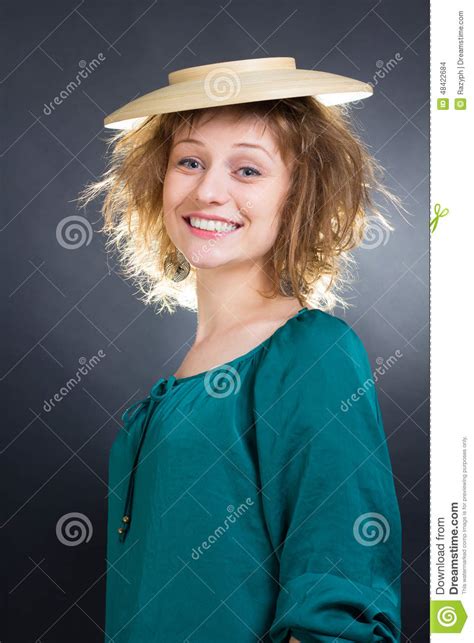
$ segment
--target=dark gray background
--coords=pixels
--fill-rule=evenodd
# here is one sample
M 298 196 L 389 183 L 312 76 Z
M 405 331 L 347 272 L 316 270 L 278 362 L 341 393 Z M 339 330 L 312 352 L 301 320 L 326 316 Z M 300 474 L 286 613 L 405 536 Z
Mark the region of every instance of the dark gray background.
M 349 296 L 354 306 L 349 312 L 333 311 L 350 322 L 363 340 L 375 369 L 377 357 L 389 358 L 398 348 L 404 355 L 377 383 L 404 526 L 403 641 L 428 641 L 429 443 L 429 240 L 427 219 L 429 192 L 429 2 L 396 1 L 305 1 L 155 2 L 151 0 L 91 2 L 4 2 L 3 53 L 1 64 L 3 99 L 2 138 L 3 181 L 2 204 L 4 343 L 2 365 L 2 469 L 7 485 L 2 514 L 5 538 L 2 549 L 9 566 L 3 601 L 9 612 L 9 629 L 0 637 L 3 642 L 103 641 L 108 450 L 120 426 L 120 414 L 131 402 L 146 395 L 153 382 L 176 371 L 194 335 L 194 317 L 185 311 L 159 317 L 135 298 L 135 288 L 121 278 L 115 258 L 106 256 L 97 205 L 80 213 L 74 200 L 83 186 L 105 169 L 103 117 L 130 99 L 167 83 L 167 73 L 180 68 L 227 60 L 269 56 L 294 56 L 300 68 L 317 69 L 371 80 L 379 67 L 399 53 L 403 58 L 354 113 L 363 137 L 387 171 L 386 184 L 401 197 L 408 212 L 402 216 L 390 206 L 388 212 L 396 231 L 358 251 L 358 281 Z M 55 534 L 60 517 L 73 511 L 88 517 L 93 529 L 90 541 L 66 547 Z M 65 217 L 86 214 L 92 234 L 75 250 L 57 242 L 57 226 Z M 102 349 L 106 356 L 49 414 L 42 405 L 74 375 L 81 357 L 90 358 Z M 80 61 L 95 59 L 101 51 L 106 60 L 49 116 L 42 109 L 75 77 Z

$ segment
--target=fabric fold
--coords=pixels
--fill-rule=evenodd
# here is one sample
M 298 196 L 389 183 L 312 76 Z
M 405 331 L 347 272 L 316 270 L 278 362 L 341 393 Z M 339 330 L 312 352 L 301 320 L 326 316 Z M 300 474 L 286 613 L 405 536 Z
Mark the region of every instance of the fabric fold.
M 261 502 L 271 541 L 280 563 L 277 607 L 269 633 L 273 643 L 286 643 L 291 635 L 305 643 L 320 641 L 400 641 L 401 524 L 389 453 L 378 400 L 367 354 L 359 337 L 345 321 L 323 316 L 317 329 L 307 324 L 292 329 L 292 348 L 279 373 L 267 373 L 263 364 L 257 377 L 268 380 L 267 387 L 256 386 L 256 434 L 261 483 Z

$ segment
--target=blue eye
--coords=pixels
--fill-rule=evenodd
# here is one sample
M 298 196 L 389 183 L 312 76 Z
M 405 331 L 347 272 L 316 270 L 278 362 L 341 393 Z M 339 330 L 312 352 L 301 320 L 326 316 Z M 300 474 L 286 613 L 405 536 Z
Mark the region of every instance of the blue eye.
M 252 167 L 246 166 L 248 167 L 239 168 L 242 170 L 249 170 L 255 174 L 249 175 L 251 176 L 260 176 L 261 174 L 259 171 Z M 247 175 L 248 178 L 250 176 L 248 175 Z
M 253 176 L 261 176 L 261 173 L 257 169 L 250 166 L 244 166 L 237 171 L 243 171 L 241 170 L 248 171 L 248 170 L 253 173 L 244 175 L 244 178 L 250 178 Z M 191 158 L 182 158 L 178 163 L 179 166 L 184 166 L 190 169 L 197 169 L 194 167 L 190 167 L 187 163 L 194 163 L 200 165 L 199 161 L 195 159 Z
M 186 158 L 181 160 L 178 162 L 178 165 L 186 165 L 184 164 L 188 162 L 195 163 L 200 163 L 194 159 L 190 158 Z

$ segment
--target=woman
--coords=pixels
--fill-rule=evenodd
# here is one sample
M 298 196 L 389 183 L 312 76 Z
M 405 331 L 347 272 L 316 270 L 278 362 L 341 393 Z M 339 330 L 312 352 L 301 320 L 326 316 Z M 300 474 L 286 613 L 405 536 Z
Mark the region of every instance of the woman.
M 105 121 L 119 127 L 133 117 L 132 130 L 115 135 L 111 166 L 103 181 L 87 188 L 85 202 L 103 190 L 105 229 L 122 254 L 126 273 L 141 286 L 145 302 L 172 311 L 178 305 L 198 312 L 195 340 L 175 374 L 157 381 L 146 398 L 128 408 L 110 454 L 107 571 L 106 640 L 131 643 L 155 641 L 232 642 L 400 641 L 400 518 L 381 415 L 367 354 L 359 337 L 346 322 L 328 312 L 337 304 L 347 305 L 339 293 L 349 278 L 350 250 L 361 242 L 369 211 L 386 225 L 371 198 L 371 189 L 384 190 L 376 178 L 376 163 L 353 133 L 342 109 L 323 105 L 354 99 L 354 82 L 335 86 L 333 75 L 314 71 L 298 77 L 293 59 L 258 59 L 199 67 L 171 74 L 168 89 L 174 90 L 175 109 L 169 107 L 170 94 L 160 89 L 120 109 Z M 224 65 L 228 78 L 239 81 L 239 93 L 220 104 L 209 92 L 209 76 Z

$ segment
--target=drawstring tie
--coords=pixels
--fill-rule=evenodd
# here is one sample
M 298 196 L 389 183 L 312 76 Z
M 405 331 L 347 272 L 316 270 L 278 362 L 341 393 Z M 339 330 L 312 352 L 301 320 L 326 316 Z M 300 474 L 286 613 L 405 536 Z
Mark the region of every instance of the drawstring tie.
M 132 517 L 132 508 L 135 478 L 136 470 L 138 466 L 140 452 L 144 441 L 149 424 L 155 410 L 161 399 L 165 397 L 176 381 L 175 376 L 171 376 L 168 380 L 162 377 L 153 386 L 148 396 L 142 400 L 136 402 L 123 413 L 122 418 L 126 430 L 134 421 L 141 409 L 148 407 L 146 415 L 143 423 L 139 442 L 129 480 L 127 494 L 122 521 L 122 525 L 118 528 L 119 538 L 120 542 L 124 542 L 130 526 Z

